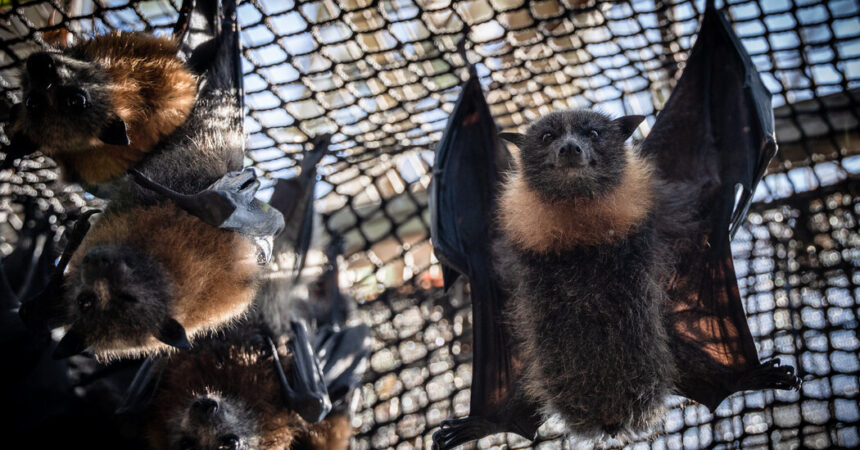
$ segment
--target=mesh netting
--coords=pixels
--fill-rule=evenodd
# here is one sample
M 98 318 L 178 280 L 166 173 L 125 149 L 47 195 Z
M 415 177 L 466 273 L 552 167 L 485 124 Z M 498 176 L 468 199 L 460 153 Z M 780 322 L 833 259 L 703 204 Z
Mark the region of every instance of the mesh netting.
M 323 160 L 316 196 L 325 234 L 336 233 L 347 238 L 347 264 L 341 279 L 361 302 L 357 316 L 374 327 L 375 344 L 356 425 L 356 448 L 428 448 L 432 432 L 442 419 L 467 415 L 471 374 L 471 317 L 467 285 L 442 293 L 440 272 L 430 248 L 426 193 L 434 151 L 470 63 L 475 63 L 494 117 L 501 128 L 518 128 L 554 108 L 593 107 L 613 115 L 644 114 L 649 120 L 639 128 L 643 137 L 669 95 L 693 41 L 705 2 L 647 0 L 597 3 L 587 0 L 483 0 L 315 1 L 249 0 L 238 7 L 244 50 L 248 145 L 247 160 L 269 179 L 294 175 L 305 142 L 323 132 L 335 132 L 331 154 Z M 733 242 L 736 268 L 751 328 L 762 359 L 776 357 L 796 366 L 805 383 L 801 391 L 755 392 L 732 396 L 713 415 L 704 407 L 679 399 L 653 435 L 633 447 L 670 448 L 716 446 L 819 448 L 860 446 L 858 337 L 860 238 L 857 234 L 860 101 L 860 4 L 856 1 L 767 1 L 716 2 L 725 9 L 773 97 L 780 150 L 758 192 L 749 222 Z M 83 36 L 112 29 L 170 31 L 179 1 L 73 1 L 14 2 L 16 7 L 0 7 L 0 90 L 6 100 L 0 114 L 18 97 L 16 71 L 28 53 L 43 46 L 41 32 L 66 27 Z M 27 203 L 55 216 L 58 230 L 91 199 L 73 186 L 61 186 L 49 159 L 29 158 L 18 173 L 0 172 L 0 252 L 9 253 Z M 565 448 L 588 444 L 563 441 L 559 424 L 552 421 L 541 429 L 539 448 Z M 478 446 L 529 447 L 529 443 L 512 435 L 483 439 Z M 468 62 L 457 51 L 457 43 L 466 35 Z

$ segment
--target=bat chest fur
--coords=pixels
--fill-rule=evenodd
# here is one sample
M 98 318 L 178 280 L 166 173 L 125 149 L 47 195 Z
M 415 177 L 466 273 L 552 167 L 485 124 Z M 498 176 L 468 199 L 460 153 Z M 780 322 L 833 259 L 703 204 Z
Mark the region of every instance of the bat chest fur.
M 615 245 L 584 247 L 560 253 L 542 254 L 518 252 L 522 271 L 511 316 L 517 334 L 531 359 L 526 392 L 549 405 L 548 412 L 559 412 L 572 431 L 587 435 L 598 434 L 607 428 L 640 429 L 649 427 L 671 387 L 675 371 L 663 320 L 663 293 L 659 281 L 657 254 L 653 248 L 654 233 L 647 227 Z

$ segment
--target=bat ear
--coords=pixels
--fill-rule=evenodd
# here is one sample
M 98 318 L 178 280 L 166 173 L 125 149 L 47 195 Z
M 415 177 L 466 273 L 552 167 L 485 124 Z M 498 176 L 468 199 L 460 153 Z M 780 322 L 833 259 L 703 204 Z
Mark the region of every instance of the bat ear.
M 63 359 L 82 353 L 88 346 L 85 338 L 82 333 L 81 333 L 72 326 L 58 344 L 51 357 L 56 360 Z
M 625 140 L 630 137 L 639 125 L 645 118 L 645 116 L 639 115 L 627 115 L 629 116 L 624 116 L 612 121 L 618 125 Z
M 504 132 L 499 134 L 500 138 L 516 145 L 517 147 L 522 148 L 525 136 L 520 133 L 508 132 Z
M 190 342 L 187 337 L 185 329 L 179 322 L 172 318 L 167 318 L 162 324 L 158 331 L 154 335 L 159 341 L 176 348 L 183 350 L 187 350 L 191 348 Z
M 129 145 L 130 141 L 127 132 L 126 123 L 120 118 L 115 118 L 109 122 L 99 135 L 99 139 L 105 143 L 110 145 L 125 146 Z

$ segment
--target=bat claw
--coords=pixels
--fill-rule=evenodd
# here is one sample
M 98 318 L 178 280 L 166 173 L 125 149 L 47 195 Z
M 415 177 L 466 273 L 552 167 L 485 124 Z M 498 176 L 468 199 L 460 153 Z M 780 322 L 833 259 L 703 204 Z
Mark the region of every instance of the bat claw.
M 746 374 L 738 383 L 739 390 L 779 389 L 784 390 L 799 390 L 802 384 L 802 379 L 797 376 L 794 367 L 789 365 L 783 366 L 779 358 L 773 358 L 773 359 L 762 362 L 760 367 Z
M 442 421 L 440 425 L 440 429 L 433 434 L 433 449 L 442 450 L 452 448 L 470 441 L 476 440 L 488 435 L 503 431 L 500 426 L 489 421 L 475 417 L 468 417 L 457 419 L 450 419 Z

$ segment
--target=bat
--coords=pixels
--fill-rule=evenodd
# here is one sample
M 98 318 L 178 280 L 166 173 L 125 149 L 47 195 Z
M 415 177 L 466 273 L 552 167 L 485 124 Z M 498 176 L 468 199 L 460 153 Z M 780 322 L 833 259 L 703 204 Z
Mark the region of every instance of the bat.
M 744 218 L 756 186 L 776 151 L 770 98 L 728 22 L 709 4 L 682 77 L 652 130 L 639 149 L 626 149 L 623 144 L 644 117 L 626 116 L 615 120 L 587 110 L 553 112 L 531 125 L 525 134 L 503 134 L 521 149 L 514 168 L 503 172 L 505 161 L 491 135 L 495 127 L 477 81 L 466 84 L 437 151 L 431 207 L 433 245 L 450 278 L 465 274 L 472 285 L 475 358 L 470 417 L 444 422 L 434 437 L 434 445 L 445 449 L 504 430 L 530 438 L 549 413 L 559 413 L 570 433 L 587 438 L 618 437 L 623 440 L 645 432 L 662 416 L 664 397 L 675 392 L 714 409 L 730 394 L 743 390 L 800 387 L 793 367 L 759 361 L 746 320 L 733 271 L 729 240 Z
M 285 274 L 272 273 L 258 293 L 252 314 L 236 326 L 211 336 L 197 344 L 191 351 L 173 354 L 155 361 L 141 371 L 131 387 L 123 411 L 136 410 L 145 417 L 148 440 L 152 448 L 230 448 L 347 449 L 351 433 L 351 399 L 364 371 L 369 353 L 367 341 L 369 330 L 366 326 L 346 327 L 336 319 L 347 306 L 338 303 L 316 313 L 312 300 L 286 297 L 292 282 Z
M 223 325 L 243 313 L 253 299 L 260 271 L 254 242 L 242 234 L 210 226 L 169 202 L 126 209 L 108 209 L 89 231 L 88 216 L 80 219 L 72 233 L 77 238 L 69 244 L 55 274 L 61 281 L 48 286 L 55 286 L 22 305 L 19 312 L 25 323 L 35 329 L 46 330 L 65 325 L 67 330 L 55 353 L 55 357 L 66 357 L 89 349 L 101 358 L 134 356 L 172 347 L 187 348 L 195 336 Z
M 298 278 L 304 266 L 306 255 L 312 240 L 314 209 L 313 205 L 316 182 L 316 167 L 327 151 L 331 140 L 331 134 L 325 134 L 312 139 L 313 148 L 306 152 L 300 164 L 300 173 L 293 178 L 276 180 L 270 204 L 282 212 L 284 216 L 290 218 L 285 227 L 285 238 L 280 241 L 292 247 L 291 251 L 296 256 L 294 266 L 295 278 Z M 281 253 L 288 249 L 282 247 L 274 252 Z
M 67 180 L 80 182 L 96 195 L 134 202 L 157 201 L 158 197 L 148 189 L 138 187 L 123 175 L 132 167 L 157 183 L 184 194 L 201 192 L 228 172 L 242 167 L 244 139 L 242 128 L 243 88 L 234 1 L 184 0 L 173 38 L 156 37 L 143 33 L 110 33 L 59 50 L 34 53 L 28 58 L 22 78 L 24 101 L 12 108 L 10 125 L 6 128 L 11 144 L 5 150 L 7 167 L 15 159 L 38 150 L 56 159 Z
M 62 168 L 66 178 L 93 184 L 102 183 L 121 176 L 185 122 L 194 105 L 197 88 L 196 77 L 177 56 L 177 43 L 173 38 L 157 37 L 143 33 L 112 33 L 95 37 L 59 51 L 37 52 L 28 56 L 22 76 L 23 103 L 14 107 L 11 124 L 6 130 L 11 142 L 6 162 L 37 150 L 55 159 Z

